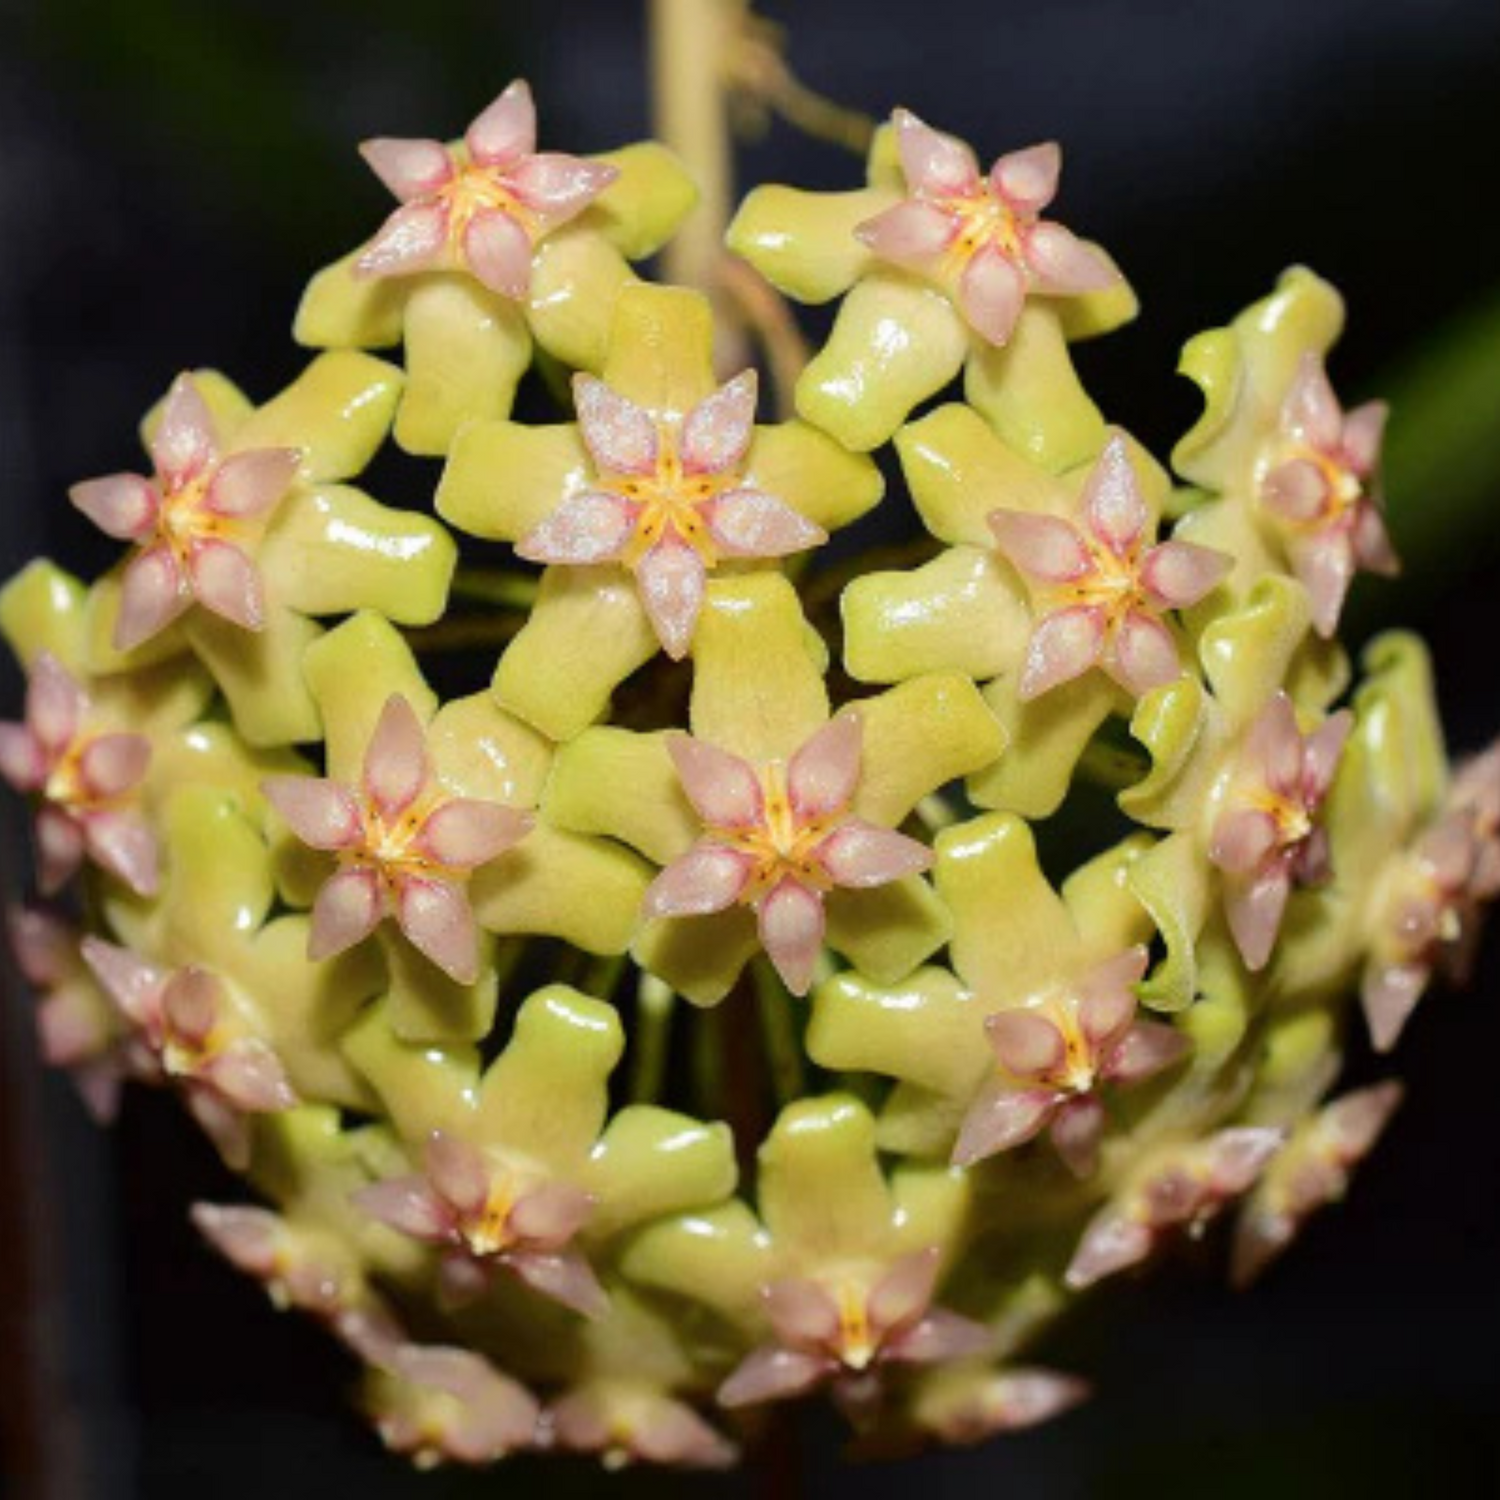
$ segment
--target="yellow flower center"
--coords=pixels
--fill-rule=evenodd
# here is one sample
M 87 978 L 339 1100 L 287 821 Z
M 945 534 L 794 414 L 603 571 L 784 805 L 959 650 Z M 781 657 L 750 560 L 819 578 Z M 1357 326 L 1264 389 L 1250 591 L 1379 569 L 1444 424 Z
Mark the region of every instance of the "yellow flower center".
M 516 1237 L 509 1227 L 509 1220 L 517 1196 L 516 1185 L 507 1173 L 494 1180 L 486 1203 L 477 1213 L 467 1218 L 460 1226 L 460 1232 L 471 1253 L 479 1259 L 500 1254 L 513 1244 Z
M 621 559 L 625 566 L 633 570 L 669 529 L 698 553 L 706 567 L 713 568 L 721 558 L 700 510 L 706 503 L 743 482 L 739 469 L 703 474 L 686 473 L 679 450 L 679 434 L 674 426 L 659 421 L 656 470 L 651 476 L 601 475 L 604 486 L 639 509 L 634 532 Z
M 862 1371 L 868 1367 L 878 1350 L 878 1340 L 873 1335 L 869 1320 L 867 1296 L 863 1286 L 851 1281 L 845 1281 L 839 1285 L 836 1297 L 839 1313 L 839 1325 L 837 1335 L 837 1354 L 841 1361 L 851 1370 Z
M 461 246 L 470 223 L 481 213 L 502 212 L 520 224 L 534 245 L 539 237 L 540 225 L 535 215 L 509 187 L 496 169 L 455 162 L 455 173 L 434 195 L 446 211 L 450 245 Z
M 752 875 L 740 897 L 741 904 L 753 904 L 788 876 L 809 888 L 825 892 L 833 886 L 830 878 L 815 857 L 816 850 L 845 816 L 843 808 L 816 819 L 800 821 L 791 803 L 785 762 L 775 761 L 760 770 L 764 814 L 760 824 L 750 828 L 710 828 L 713 839 L 749 857 L 754 863 Z
M 947 252 L 960 270 L 983 246 L 991 245 L 1012 262 L 1020 263 L 1023 249 L 1022 240 L 1023 221 L 1015 212 L 986 189 L 973 195 L 948 197 L 940 200 L 942 209 L 959 217 L 960 227 Z

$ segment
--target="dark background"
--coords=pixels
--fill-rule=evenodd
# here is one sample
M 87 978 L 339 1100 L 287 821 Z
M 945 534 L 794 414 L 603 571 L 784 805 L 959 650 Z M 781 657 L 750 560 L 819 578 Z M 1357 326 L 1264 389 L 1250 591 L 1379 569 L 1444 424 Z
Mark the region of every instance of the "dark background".
M 1500 531 L 1485 505 L 1500 505 L 1500 257 L 1492 223 L 1500 129 L 1500 7 L 1491 0 L 1270 0 L 1240 4 L 831 0 L 767 8 L 794 25 L 791 57 L 808 83 L 876 115 L 899 101 L 993 152 L 1053 135 L 1068 148 L 1060 217 L 1113 248 L 1143 297 L 1145 319 L 1080 357 L 1105 410 L 1163 452 L 1195 413 L 1194 391 L 1170 375 L 1182 340 L 1265 292 L 1282 266 L 1303 259 L 1345 289 L 1353 319 L 1333 372 L 1349 400 L 1395 389 L 1391 517 L 1416 580 L 1359 588 L 1359 628 L 1399 619 L 1423 629 L 1435 647 L 1453 743 L 1471 749 L 1497 730 Z M 352 149 L 367 134 L 452 134 L 516 73 L 534 82 L 549 144 L 597 150 L 646 133 L 642 7 L 624 0 L 532 6 L 435 0 L 10 1 L 0 21 L 0 575 L 42 550 L 87 569 L 108 555 L 62 497 L 69 481 L 133 463 L 137 416 L 183 365 L 220 362 L 259 397 L 296 372 L 289 318 L 306 275 L 368 233 L 387 201 Z M 1500 959 L 1493 945 L 1472 992 L 1427 1001 L 1398 1054 L 1411 1097 L 1345 1209 L 1322 1220 L 1251 1298 L 1233 1298 L 1208 1274 L 1134 1284 L 1040 1352 L 1099 1382 L 1092 1406 L 1033 1435 L 884 1470 L 835 1471 L 836 1435 L 813 1418 L 802 1450 L 806 1481 L 817 1493 L 1006 1493 L 1030 1497 L 1468 1497 L 1500 1494 L 1500 1299 L 1500 1122 L 1495 1111 Z M 10 1500 L 131 1500 L 447 1496 L 534 1482 L 578 1492 L 749 1493 L 746 1479 L 609 1481 L 580 1466 L 523 1467 L 477 1480 L 413 1476 L 383 1456 L 343 1402 L 350 1369 L 325 1342 L 203 1253 L 182 1218 L 190 1197 L 235 1195 L 209 1151 L 161 1098 L 135 1096 L 111 1136 L 87 1126 L 67 1084 L 35 1069 L 25 1000 L 12 994 L 0 1027 L 0 1402 L 8 1443 L 0 1491 Z M 855 164 L 780 127 L 743 151 L 744 178 L 843 186 Z M 20 879 L 20 818 L 6 803 L 5 888 Z

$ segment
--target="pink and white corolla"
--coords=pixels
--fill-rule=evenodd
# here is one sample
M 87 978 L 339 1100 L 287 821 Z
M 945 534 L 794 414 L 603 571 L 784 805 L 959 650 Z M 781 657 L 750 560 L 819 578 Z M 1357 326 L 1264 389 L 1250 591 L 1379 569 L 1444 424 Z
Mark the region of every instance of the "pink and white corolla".
M 588 489 L 569 497 L 516 544 L 518 555 L 535 562 L 578 566 L 616 563 L 633 573 L 642 603 L 664 650 L 676 660 L 688 653 L 703 603 L 708 573 L 724 560 L 781 558 L 825 542 L 828 534 L 779 498 L 745 483 L 745 463 L 754 432 L 757 377 L 747 370 L 680 415 L 648 411 L 588 374 L 574 376 L 578 424 L 596 473 Z
M 410 943 L 458 983 L 472 985 L 478 978 L 480 963 L 478 931 L 466 886 L 471 873 L 505 853 L 532 828 L 532 814 L 500 803 L 449 795 L 435 774 L 423 725 L 408 701 L 398 693 L 387 701 L 366 750 L 359 787 L 322 777 L 288 776 L 270 777 L 262 786 L 268 799 L 305 845 L 335 855 L 338 867 L 320 889 L 313 908 L 308 953 L 313 962 L 333 957 L 369 937 L 387 916 L 393 916 Z
M 45 896 L 59 891 L 88 858 L 143 897 L 155 894 L 159 880 L 159 853 L 156 838 L 139 806 L 139 793 L 150 766 L 152 747 L 147 736 L 93 727 L 90 697 L 55 656 L 43 650 L 32 665 L 23 723 L 0 723 L 0 774 L 18 791 L 38 798 L 34 830 L 40 889 Z
M 1104 1094 L 1109 1087 L 1128 1088 L 1166 1070 L 1187 1054 L 1188 1037 L 1168 1024 L 1138 1019 L 1135 987 L 1148 966 L 1147 949 L 1138 945 L 1095 966 L 1076 986 L 988 1016 L 985 1028 L 1000 1068 L 982 1087 L 965 1117 L 951 1160 L 962 1167 L 1033 1140 L 1045 1129 L 1066 1167 L 1081 1180 L 1094 1174 L 1106 1121 Z
M 356 276 L 395 277 L 436 270 L 465 270 L 498 295 L 520 302 L 529 294 L 535 248 L 547 235 L 585 210 L 619 175 L 616 167 L 559 153 L 536 152 L 537 114 L 528 84 L 517 79 L 468 126 L 461 149 L 430 139 L 377 138 L 361 144 L 361 155 L 401 204 L 355 261 Z
M 787 759 L 757 765 L 687 734 L 672 737 L 667 744 L 685 793 L 704 824 L 704 836 L 659 874 L 645 895 L 645 914 L 654 918 L 690 918 L 722 911 L 738 904 L 755 910 L 762 947 L 793 994 L 805 995 L 812 982 L 825 931 L 824 895 L 836 887 L 859 890 L 881 886 L 930 868 L 932 852 L 914 839 L 853 816 L 850 810 L 859 781 L 864 724 L 853 711 L 837 714 Z
M 358 1192 L 356 1202 L 366 1213 L 400 1232 L 441 1249 L 440 1288 L 448 1303 L 461 1304 L 481 1295 L 497 1272 L 509 1272 L 538 1292 L 590 1318 L 607 1311 L 608 1299 L 584 1254 L 570 1243 L 595 1210 L 595 1197 L 572 1184 L 549 1179 L 449 1133 L 434 1130 L 423 1151 L 423 1173 L 383 1180 Z
M 1231 570 L 1234 559 L 1213 549 L 1176 539 L 1151 544 L 1152 518 L 1122 436 L 1115 434 L 1108 441 L 1080 493 L 1076 518 L 1000 508 L 987 517 L 1000 551 L 1022 576 L 1032 597 L 1035 620 L 1020 679 L 1019 696 L 1026 702 L 1098 666 L 1133 698 L 1176 680 L 1183 672 L 1177 642 L 1163 618 L 1168 611 L 1188 608 L 1205 598 Z
M 615 1472 L 637 1462 L 693 1469 L 727 1469 L 740 1457 L 736 1445 L 710 1425 L 690 1405 L 644 1383 L 600 1380 L 571 1391 L 552 1402 L 543 1416 L 542 1427 L 547 1445 L 567 1451 L 599 1455 L 604 1468 Z
M 887 1366 L 927 1366 L 984 1354 L 993 1343 L 989 1328 L 932 1303 L 941 1267 L 938 1247 L 929 1247 L 899 1259 L 873 1281 L 867 1276 L 835 1275 L 785 1278 L 770 1283 L 762 1293 L 775 1340 L 754 1350 L 719 1387 L 718 1401 L 728 1409 L 794 1398 L 827 1384 L 844 1413 L 858 1425 L 872 1415 L 882 1395 L 882 1373 Z
M 113 641 L 117 650 L 130 651 L 150 640 L 195 604 L 248 631 L 262 631 L 266 622 L 265 588 L 254 557 L 270 518 L 295 483 L 303 455 L 297 448 L 250 449 L 221 456 L 212 414 L 191 374 L 183 373 L 171 386 L 151 448 L 153 476 L 121 473 L 81 482 L 70 489 L 71 502 L 110 537 L 134 544 L 135 551 L 124 573 Z
M 299 1103 L 280 1058 L 268 1043 L 253 1034 L 219 978 L 196 964 L 172 972 L 147 962 L 131 951 L 90 935 L 82 943 L 83 957 L 155 1063 L 160 1079 L 179 1085 L 189 1109 L 232 1168 L 243 1171 L 250 1165 L 252 1147 L 251 1116 L 288 1110 Z
M 1235 1228 L 1230 1276 L 1238 1287 L 1248 1285 L 1290 1244 L 1312 1213 L 1345 1197 L 1354 1169 L 1371 1153 L 1401 1102 L 1404 1090 L 1399 1082 L 1388 1081 L 1348 1093 L 1313 1115 L 1274 1158 L 1241 1211 Z
M 1004 346 L 1010 339 L 1028 295 L 1066 297 L 1106 290 L 1120 281 L 1119 273 L 1105 256 L 1079 240 L 1063 225 L 1039 217 L 1057 194 L 1062 151 L 1052 142 L 1001 155 L 983 176 L 973 151 L 964 143 L 931 127 L 904 108 L 892 116 L 907 192 L 905 199 L 855 228 L 855 235 L 881 259 L 930 278 L 953 297 L 969 326 L 992 346 Z
M 471 1466 L 485 1466 L 536 1444 L 541 1408 L 529 1391 L 496 1369 L 480 1355 L 464 1348 L 406 1343 L 395 1349 L 372 1370 L 367 1402 L 378 1433 L 389 1450 L 408 1456 L 418 1469 L 431 1469 L 448 1461 Z
M 1386 530 L 1380 499 L 1379 465 L 1387 408 L 1384 402 L 1368 402 L 1345 414 L 1317 355 L 1305 353 L 1281 408 L 1275 454 L 1260 483 L 1261 504 L 1278 525 L 1291 566 L 1309 593 L 1315 630 L 1326 638 L 1334 634 L 1353 575 L 1361 570 L 1391 577 L 1399 572 L 1399 562 Z
M 1102 1208 L 1086 1229 L 1066 1271 L 1065 1282 L 1078 1291 L 1149 1259 L 1164 1235 L 1175 1230 L 1197 1237 L 1230 1203 L 1246 1195 L 1287 1139 L 1283 1130 L 1268 1127 L 1240 1126 L 1223 1129 L 1203 1140 L 1159 1152 L 1123 1195 Z
M 1354 721 L 1346 709 L 1332 714 L 1311 734 L 1302 734 L 1292 702 L 1284 691 L 1278 691 L 1251 724 L 1210 833 L 1209 858 L 1223 873 L 1226 915 L 1239 952 L 1251 971 L 1263 968 L 1272 954 L 1292 887 L 1324 883 L 1331 875 L 1327 832 L 1318 820 Z
M 362 1360 L 379 1365 L 408 1340 L 389 1309 L 369 1287 L 347 1250 L 329 1233 L 294 1223 L 274 1211 L 247 1205 L 219 1205 L 202 1202 L 193 1204 L 189 1216 L 200 1233 L 236 1269 L 260 1282 L 277 1310 L 294 1308 L 319 1320 Z
M 36 1019 L 40 1053 L 47 1064 L 69 1072 L 89 1113 L 102 1125 L 116 1118 L 123 1083 L 132 1076 L 150 1076 L 155 1069 L 133 1044 L 111 1001 L 100 990 L 83 963 L 80 949 L 81 931 L 59 918 L 40 909 L 15 907 L 6 914 L 11 949 L 23 977 L 40 993 Z

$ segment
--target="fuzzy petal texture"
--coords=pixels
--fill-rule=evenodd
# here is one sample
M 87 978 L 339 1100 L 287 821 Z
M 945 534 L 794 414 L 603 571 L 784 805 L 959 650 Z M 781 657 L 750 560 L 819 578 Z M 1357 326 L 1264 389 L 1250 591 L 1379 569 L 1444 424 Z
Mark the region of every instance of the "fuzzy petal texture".
M 683 659 L 690 648 L 706 590 L 706 568 L 702 556 L 670 529 L 637 565 L 636 576 L 641 599 L 664 651 L 675 660 Z
M 809 990 L 822 948 L 826 922 L 822 897 L 795 881 L 785 878 L 761 900 L 757 913 L 761 945 L 789 990 L 801 997 Z
M 480 963 L 478 930 L 470 900 L 464 888 L 455 882 L 429 878 L 407 877 L 400 884 L 396 913 L 400 927 L 412 944 L 460 985 L 470 985 L 478 980 Z
M 308 959 L 317 962 L 336 956 L 367 938 L 385 916 L 385 905 L 378 875 L 368 867 L 351 866 L 330 878 L 320 890 L 313 909 L 308 948 Z
M 646 894 L 643 910 L 647 917 L 687 917 L 707 915 L 724 910 L 735 904 L 749 881 L 751 870 L 749 859 L 730 849 L 710 843 L 702 843 L 666 867 L 655 879 Z

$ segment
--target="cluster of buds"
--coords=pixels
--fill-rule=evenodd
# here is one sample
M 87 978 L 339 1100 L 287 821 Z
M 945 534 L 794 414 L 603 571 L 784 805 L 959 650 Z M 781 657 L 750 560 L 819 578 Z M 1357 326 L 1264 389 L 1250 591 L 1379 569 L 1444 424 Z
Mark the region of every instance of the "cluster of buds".
M 605 1462 L 727 1466 L 767 1423 L 748 1410 L 826 1391 L 869 1452 L 979 1439 L 1055 1416 L 1083 1397 L 1080 1380 L 1015 1360 L 1077 1296 L 1235 1215 L 1233 1276 L 1258 1275 L 1317 1208 L 1342 1197 L 1401 1096 L 1388 1081 L 1328 1101 L 1361 1000 L 1375 1051 L 1389 1053 L 1430 981 L 1467 972 L 1485 904 L 1500 893 L 1500 749 L 1449 772 L 1422 646 L 1402 634 L 1380 638 L 1352 695 L 1336 628 L 1355 573 L 1395 569 L 1380 504 L 1381 405 L 1341 409 L 1325 370 L 1343 312 L 1336 292 L 1305 270 L 1187 351 L 1206 409 L 1165 466 L 1099 414 L 1075 375 L 1068 344 L 1126 322 L 1136 301 L 1114 259 L 1050 217 L 1062 156 L 1052 143 L 1006 152 L 983 174 L 972 149 L 902 109 L 873 138 L 867 185 L 831 195 L 767 186 L 747 198 L 727 238 L 779 297 L 840 304 L 827 343 L 778 394 L 792 418 L 758 422 L 758 373 L 717 366 L 709 299 L 637 276 L 694 201 L 676 158 L 649 142 L 587 159 L 540 149 L 531 92 L 515 82 L 456 141 L 375 139 L 362 150 L 400 206 L 307 288 L 295 334 L 318 353 L 291 387 L 258 405 L 213 370 L 184 372 L 145 420 L 150 465 L 75 485 L 71 501 L 124 549 L 92 585 L 39 561 L 0 590 L 0 627 L 29 677 L 23 719 L 0 726 L 0 774 L 34 807 L 38 906 L 15 907 L 10 934 L 38 1003 L 40 1048 L 106 1120 L 129 1079 L 173 1090 L 262 1202 L 194 1206 L 204 1238 L 283 1307 L 314 1317 L 366 1367 L 366 1406 L 384 1443 L 418 1463 L 490 1464 L 522 1449 L 592 1453 Z M 1058 881 L 1060 811 L 1102 779 L 1133 826 Z M 352 484 L 388 439 L 434 467 L 432 514 L 386 506 Z M 923 536 L 906 558 L 858 556 L 861 518 L 910 508 Z M 512 417 L 514 388 L 538 352 L 570 410 L 549 426 Z M 457 651 L 478 691 L 445 699 L 436 660 Z M 963 396 L 910 416 L 964 373 Z

